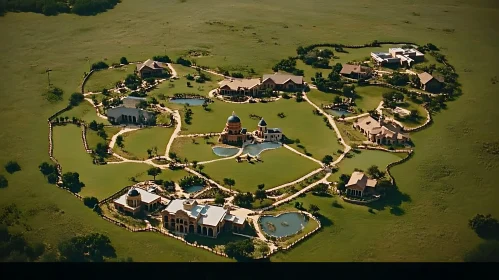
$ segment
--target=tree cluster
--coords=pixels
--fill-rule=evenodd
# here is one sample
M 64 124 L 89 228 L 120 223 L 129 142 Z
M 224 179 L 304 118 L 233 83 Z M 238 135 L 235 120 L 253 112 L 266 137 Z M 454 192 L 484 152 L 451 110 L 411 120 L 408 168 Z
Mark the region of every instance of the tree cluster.
M 184 66 L 189 67 L 192 65 L 191 61 L 188 60 L 181 57 L 179 57 L 178 59 L 177 57 L 176 63 Z
M 203 186 L 205 185 L 205 181 L 204 179 L 197 176 L 191 175 L 183 177 L 179 181 L 179 186 L 183 189 L 194 186 Z
M 159 56 L 154 56 L 153 59 L 155 61 L 166 63 L 170 63 L 172 62 L 170 58 L 168 57 L 170 56 L 164 55 L 157 55 Z
M 91 65 L 91 70 L 97 70 L 108 69 L 109 67 L 109 66 L 106 62 L 102 61 L 98 61 L 100 62 L 96 62 Z
M 45 250 L 45 246 L 41 243 L 29 244 L 21 233 L 11 233 L 6 225 L 0 224 L 0 262 L 31 262 L 36 260 L 43 254 Z
M 330 60 L 333 56 L 333 52 L 331 50 L 327 49 L 314 49 L 309 51 L 304 54 L 299 54 L 299 57 L 305 64 L 310 65 L 315 68 L 321 68 L 326 69 L 331 67 L 329 66 Z M 301 49 L 300 52 L 304 52 Z
M 394 73 L 390 76 L 385 76 L 385 79 L 389 84 L 397 86 L 404 86 L 408 84 L 409 80 L 409 75 L 404 73 L 396 72 L 392 72 Z
M 185 109 L 184 120 L 186 124 L 191 124 L 193 112 L 192 111 L 190 108 L 185 107 Z
M 98 200 L 96 197 L 85 197 L 83 200 L 84 205 L 92 209 L 97 205 L 99 201 Z
M 127 87 L 132 90 L 135 90 L 141 86 L 142 82 L 141 78 L 134 74 L 129 74 L 125 79 L 124 83 L 126 87 Z
M 81 188 L 85 186 L 84 183 L 79 180 L 79 174 L 76 172 L 68 172 L 63 174 L 62 179 L 62 183 L 63 187 L 67 188 L 72 192 L 76 193 L 80 192 Z
M 346 185 L 350 179 L 351 176 L 346 174 L 341 174 L 337 185 L 337 189 L 342 192 L 344 192 L 346 189 Z
M 280 70 L 291 73 L 294 75 L 302 76 L 304 75 L 304 71 L 296 68 L 296 58 L 290 57 L 286 58 L 288 59 L 283 59 L 276 64 L 272 69 L 274 72 L 278 72 Z
M 234 198 L 233 203 L 238 206 L 245 208 L 249 208 L 251 207 L 253 202 L 254 202 L 254 198 L 252 194 L 249 192 L 245 193 L 238 193 Z
M 8 182 L 7 178 L 4 175 L 0 175 L 0 188 L 4 188 L 8 187 Z
M 341 78 L 340 74 L 339 74 L 342 68 L 342 64 L 336 63 L 338 64 L 334 65 L 332 70 L 328 75 L 327 77 L 323 77 L 323 75 L 321 72 L 317 72 L 313 78 L 312 79 L 313 82 L 317 87 L 320 91 L 326 92 L 330 92 L 337 91 L 340 89 L 342 89 L 345 83 L 344 82 Z
M 397 103 L 405 101 L 404 100 L 404 95 L 401 93 L 396 91 L 392 91 L 392 92 L 383 93 L 382 97 L 383 97 L 384 106 L 388 107 L 389 108 L 395 108 Z
M 61 261 L 68 262 L 103 262 L 107 258 L 113 258 L 117 256 L 109 238 L 105 235 L 97 233 L 93 233 L 88 235 L 74 237 L 59 244 L 58 248 L 60 255 Z
M 234 242 L 230 242 L 225 245 L 225 249 L 224 250 L 227 255 L 231 258 L 233 258 L 239 261 L 244 260 L 250 258 L 255 249 L 254 245 L 251 239 L 245 239 L 243 240 Z
M 39 169 L 42 174 L 47 178 L 48 183 L 52 184 L 56 184 L 57 183 L 58 175 L 57 166 L 53 164 L 49 164 L 48 162 L 44 162 L 39 165 Z
M 232 72 L 230 75 L 231 77 L 236 78 L 244 78 L 244 77 L 243 73 L 239 72 Z
M 485 215 L 481 214 L 477 214 L 477 215 L 468 221 L 468 226 L 476 232 L 478 236 L 484 238 L 499 239 L 499 221 L 491 216 L 490 214 Z
M 10 174 L 12 174 L 16 172 L 21 170 L 21 168 L 19 164 L 15 161 L 10 161 L 6 163 L 4 167 L 6 171 Z
M 84 95 L 82 93 L 78 92 L 73 92 L 70 97 L 69 104 L 71 106 L 78 106 L 84 99 Z

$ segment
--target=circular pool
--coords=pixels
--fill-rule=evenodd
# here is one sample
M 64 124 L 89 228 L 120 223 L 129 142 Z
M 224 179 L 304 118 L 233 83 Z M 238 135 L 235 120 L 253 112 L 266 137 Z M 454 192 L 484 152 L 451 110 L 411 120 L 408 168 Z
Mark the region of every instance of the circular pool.
M 352 115 L 349 111 L 337 109 L 326 109 L 326 112 L 334 116 L 342 117 L 340 116 L 344 115 L 346 117 Z
M 188 186 L 190 187 L 186 187 L 184 190 L 185 193 L 194 193 L 199 191 L 203 189 L 205 187 L 203 186 Z
M 270 236 L 278 237 L 279 238 L 293 235 L 297 233 L 304 228 L 308 221 L 308 216 L 298 212 L 287 212 L 289 213 L 284 213 L 277 216 L 261 216 L 259 220 L 259 225 L 263 232 Z

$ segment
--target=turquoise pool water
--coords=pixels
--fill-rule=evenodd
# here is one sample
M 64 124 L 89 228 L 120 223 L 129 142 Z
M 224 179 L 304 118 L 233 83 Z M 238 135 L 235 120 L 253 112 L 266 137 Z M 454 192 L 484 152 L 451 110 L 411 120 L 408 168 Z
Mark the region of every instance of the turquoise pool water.
M 184 189 L 185 194 L 186 193 L 194 193 L 203 189 L 205 187 L 203 186 L 191 186 Z
M 353 114 L 349 112 L 348 111 L 335 109 L 327 109 L 326 112 L 334 116 L 342 117 L 341 116 L 343 115 L 347 117 Z
M 271 236 L 280 237 L 290 236 L 296 234 L 300 230 L 305 227 L 308 222 L 308 217 L 300 213 L 295 212 L 291 212 L 282 214 L 276 217 L 272 216 L 265 216 L 261 217 L 259 222 L 262 230 L 267 234 Z
M 223 157 L 228 157 L 236 155 L 239 151 L 239 148 L 220 147 L 213 147 L 212 149 L 214 153 L 218 156 Z
M 180 99 L 170 99 L 169 102 L 179 104 L 189 104 L 189 106 L 199 106 L 204 104 L 205 100 L 196 98 L 192 99 L 182 98 L 178 98 Z
M 248 145 L 245 147 L 244 148 L 242 154 L 246 154 L 247 153 L 252 156 L 256 156 L 260 154 L 263 150 L 268 149 L 274 149 L 278 148 L 282 146 L 280 143 L 272 142 L 262 142 L 264 143 L 252 144 Z

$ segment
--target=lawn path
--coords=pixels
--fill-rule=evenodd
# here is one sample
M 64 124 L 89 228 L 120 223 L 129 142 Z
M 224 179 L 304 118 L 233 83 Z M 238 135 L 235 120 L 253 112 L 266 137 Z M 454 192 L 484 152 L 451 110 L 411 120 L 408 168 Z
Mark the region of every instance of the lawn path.
M 199 162 L 197 163 L 200 164 L 207 164 L 219 161 L 233 159 L 241 155 L 243 151 L 243 148 L 240 148 L 237 154 L 233 155 L 235 156 L 221 158 L 207 161 Z
M 167 63 L 168 68 L 170 69 L 172 74 L 171 78 L 178 78 L 178 75 L 176 71 L 172 65 L 171 63 Z
M 283 144 L 283 148 L 284 147 L 293 152 L 299 155 L 315 162 L 322 166 L 323 166 L 323 163 L 320 161 L 304 154 L 287 145 L 288 144 Z
M 172 160 L 169 156 L 169 152 L 171 148 L 173 142 L 180 132 L 181 130 L 181 117 L 178 110 L 173 111 L 169 109 L 166 110 L 172 112 L 173 115 L 176 122 L 176 127 L 169 141 L 165 150 L 165 156 L 168 160 L 172 161 Z
M 290 186 L 300 182 L 324 170 L 323 168 L 319 168 L 307 174 L 296 180 L 273 188 L 266 190 L 266 192 L 269 192 Z
M 362 113 L 364 114 L 360 114 L 355 116 L 347 117 L 341 120 L 345 121 L 352 120 L 366 116 L 370 115 L 368 114 L 370 113 Z
M 105 116 L 101 114 L 100 113 L 98 107 L 99 106 L 95 104 L 92 99 L 88 98 L 85 98 L 85 100 L 86 100 L 95 108 L 97 116 L 103 119 L 108 119 L 107 116 Z
M 139 130 L 141 128 L 124 128 L 114 135 L 113 135 L 109 144 L 109 148 L 112 149 L 114 147 L 116 140 L 118 136 L 131 131 Z M 117 156 L 120 158 L 121 158 L 121 156 Z

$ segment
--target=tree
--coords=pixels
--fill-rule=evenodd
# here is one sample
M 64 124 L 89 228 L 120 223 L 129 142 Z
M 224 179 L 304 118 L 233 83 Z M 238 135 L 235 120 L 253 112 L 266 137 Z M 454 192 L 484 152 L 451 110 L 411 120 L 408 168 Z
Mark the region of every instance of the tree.
M 98 130 L 98 125 L 96 121 L 94 119 L 93 121 L 89 123 L 88 127 L 93 130 L 96 131 Z
M 47 176 L 47 180 L 49 184 L 56 184 L 58 179 L 58 177 L 57 173 L 53 172 L 55 173 L 52 173 Z
M 341 63 L 337 63 L 333 66 L 332 70 L 332 74 L 333 73 L 339 74 L 341 71 L 343 67 Z
M 316 215 L 320 209 L 317 205 L 313 204 L 312 203 L 309 207 L 308 211 L 313 215 Z
M 95 150 L 95 155 L 96 153 L 99 157 L 104 158 L 107 156 L 108 151 L 108 147 L 106 143 L 101 143 L 101 142 L 97 144 Z
M 169 158 L 174 159 L 178 158 L 177 157 L 176 153 L 174 152 L 169 152 Z
M 116 139 L 116 142 L 117 146 L 121 148 L 122 150 L 124 147 L 124 139 L 122 135 L 118 135 Z
M 99 202 L 97 198 L 93 197 L 85 197 L 83 200 L 84 205 L 92 209 L 93 209 L 95 205 Z
M 170 63 L 172 62 L 170 58 L 166 55 L 158 55 L 160 56 L 155 56 L 154 55 L 153 60 L 160 62 L 166 63 Z
M 267 195 L 265 191 L 266 190 L 261 189 L 257 189 L 259 190 L 256 190 L 255 195 L 255 199 L 259 199 L 261 203 L 266 197 L 267 199 Z
M 335 96 L 334 100 L 333 101 L 334 104 L 341 104 L 343 101 L 341 97 L 339 96 Z
M 260 184 L 256 187 L 260 190 L 263 190 L 265 188 L 265 184 Z
M 68 172 L 63 174 L 62 179 L 63 187 L 67 188 L 73 192 L 77 193 L 78 192 L 79 192 L 84 185 L 79 179 L 79 174 L 76 172 Z
M 229 186 L 231 192 L 231 188 L 235 185 L 235 180 L 230 178 L 224 178 L 223 181 L 225 185 Z
M 152 149 L 148 148 L 150 149 L 147 149 L 148 158 L 151 158 L 152 156 L 152 151 L 153 153 Z
M 326 165 L 329 165 L 332 161 L 333 163 L 333 157 L 330 155 L 325 155 L 323 159 L 322 158 L 322 162 Z
M 98 70 L 105 69 L 109 68 L 109 65 L 106 63 L 102 61 L 98 61 L 100 62 L 93 63 L 91 67 L 91 70 Z
M 9 161 L 5 166 L 5 170 L 10 174 L 12 174 L 16 172 L 21 170 L 21 168 L 19 164 L 15 161 Z
M 54 165 L 52 165 L 47 162 L 43 162 L 43 163 L 39 165 L 39 169 L 44 176 L 46 176 L 52 173 L 55 173 L 56 171 L 56 166 Z
M 151 176 L 153 176 L 153 180 L 155 180 L 156 176 L 162 173 L 162 170 L 158 167 L 150 167 L 152 168 L 148 169 L 147 174 Z
M 410 117 L 414 119 L 420 118 L 419 117 L 419 111 L 414 109 L 410 111 Z
M 214 204 L 223 205 L 225 203 L 225 199 L 222 195 L 218 194 L 215 198 L 214 202 L 216 203 Z
M 313 191 L 318 194 L 326 194 L 329 188 L 329 186 L 327 184 L 321 183 L 319 184 L 313 188 Z
M 195 161 L 192 161 L 193 168 L 196 168 L 197 166 L 198 161 L 197 160 L 193 160 Z
M 4 175 L 0 175 L 0 188 L 4 188 L 8 186 L 8 181 Z
M 227 255 L 231 258 L 233 258 L 239 261 L 239 260 L 243 260 L 250 257 L 250 255 L 254 252 L 255 248 L 253 243 L 252 240 L 248 239 L 244 239 L 244 240 L 234 242 L 230 242 L 225 245 L 225 249 L 224 250 Z
M 120 64 L 124 64 L 125 65 L 129 64 L 129 63 L 126 57 L 121 57 L 120 60 Z
M 236 205 L 246 208 L 251 207 L 251 205 L 254 201 L 253 195 L 249 192 L 245 193 L 239 193 L 235 195 L 233 202 Z
M 374 179 L 379 179 L 384 177 L 385 176 L 385 172 L 380 171 L 378 166 L 374 165 L 371 165 L 367 170 L 367 174 L 371 176 Z
M 486 238 L 490 238 L 499 239 L 499 224 L 498 220 L 494 218 L 489 214 L 486 215 L 478 214 L 468 221 L 468 226 L 476 232 L 479 237 Z
M 83 94 L 78 92 L 73 92 L 70 97 L 69 104 L 71 106 L 76 106 L 80 104 L 84 99 L 84 98 Z
M 89 235 L 73 237 L 69 240 L 61 242 L 58 247 L 61 258 L 62 261 L 69 262 L 103 262 L 105 258 L 116 257 L 115 249 L 113 247 L 109 238 L 106 235 L 95 233 Z
M 200 164 L 199 163 L 198 168 L 201 173 L 202 171 L 205 167 L 204 165 Z
M 475 248 L 465 254 L 464 259 L 465 262 L 499 262 L 499 241 L 494 240 L 490 240 L 480 244 Z

